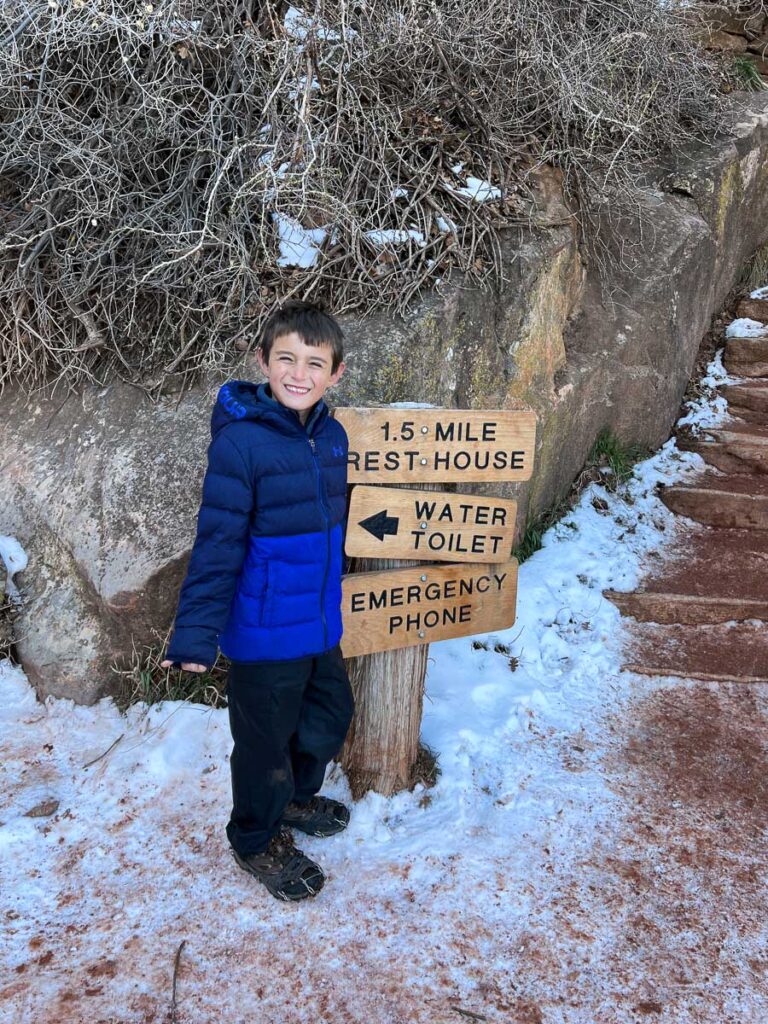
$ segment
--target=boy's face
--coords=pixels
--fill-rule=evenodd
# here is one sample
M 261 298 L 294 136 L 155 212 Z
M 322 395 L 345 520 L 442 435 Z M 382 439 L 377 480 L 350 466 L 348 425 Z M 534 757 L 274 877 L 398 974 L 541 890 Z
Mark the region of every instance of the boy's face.
M 344 363 L 340 364 L 336 370 L 332 371 L 332 350 L 330 345 L 308 346 L 296 332 L 279 336 L 274 340 L 268 362 L 264 360 L 261 351 L 256 351 L 259 365 L 267 377 L 273 397 L 284 406 L 298 412 L 302 423 L 306 421 L 309 411 L 323 396 L 327 389 L 340 379 L 345 369 Z

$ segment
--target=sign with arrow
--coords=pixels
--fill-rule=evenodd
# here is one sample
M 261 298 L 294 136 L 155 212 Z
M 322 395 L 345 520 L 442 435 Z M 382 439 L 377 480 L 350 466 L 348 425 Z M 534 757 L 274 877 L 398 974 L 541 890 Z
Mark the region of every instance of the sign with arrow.
M 384 487 L 357 486 L 352 489 L 345 548 L 348 556 L 375 558 L 410 558 L 418 560 L 498 563 L 509 561 L 514 538 L 517 507 L 516 501 L 493 497 Z
M 333 413 L 349 434 L 349 483 L 431 483 L 528 480 L 532 472 L 535 442 L 536 416 L 531 410 L 474 410 L 374 407 L 369 408 L 339 407 Z
M 515 616 L 518 562 L 513 559 L 503 563 L 428 565 L 368 573 L 354 573 L 344 577 L 342 583 L 342 610 L 344 632 L 341 644 L 344 657 L 348 658 L 379 651 L 407 647 L 449 638 L 506 629 L 514 624 Z

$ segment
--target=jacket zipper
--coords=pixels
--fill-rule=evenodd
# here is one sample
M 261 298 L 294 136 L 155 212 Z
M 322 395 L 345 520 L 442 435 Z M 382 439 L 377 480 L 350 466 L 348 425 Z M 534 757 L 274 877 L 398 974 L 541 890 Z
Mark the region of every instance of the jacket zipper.
M 308 441 L 311 449 L 317 478 L 319 503 L 325 523 L 326 545 L 326 559 L 320 599 L 321 603 L 321 619 L 323 627 L 324 649 L 328 644 L 327 625 L 325 610 L 325 595 L 330 566 L 330 518 L 327 512 L 323 494 L 322 483 L 319 460 L 319 453 L 314 439 L 308 436 Z

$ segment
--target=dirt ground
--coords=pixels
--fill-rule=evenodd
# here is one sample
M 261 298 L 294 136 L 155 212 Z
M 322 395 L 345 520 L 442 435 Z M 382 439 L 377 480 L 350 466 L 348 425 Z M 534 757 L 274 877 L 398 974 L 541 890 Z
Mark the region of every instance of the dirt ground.
M 180 818 L 157 826 L 174 832 L 163 869 L 175 891 L 144 875 L 136 843 L 163 842 L 148 809 L 137 833 L 132 811 L 105 829 L 118 842 L 107 871 L 90 850 L 71 848 L 39 895 L 50 904 L 28 928 L 28 958 L 5 975 L 0 990 L 0 1020 L 14 1024 L 208 1024 L 221 1021 L 273 1024 L 445 1024 L 484 1020 L 496 1024 L 763 1024 L 768 1018 L 768 951 L 765 919 L 768 794 L 765 699 L 759 687 L 650 681 L 623 675 L 621 684 L 638 688 L 591 733 L 544 730 L 526 739 L 527 759 L 557 764 L 564 804 L 599 775 L 614 801 L 592 815 L 554 816 L 550 842 L 540 833 L 519 835 L 513 849 L 495 843 L 493 820 L 477 834 L 478 857 L 454 856 L 331 861 L 328 898 L 299 907 L 277 905 L 232 869 L 213 825 L 202 836 Z M 178 1007 L 171 1012 L 172 966 L 180 935 L 186 939 L 178 973 Z M 5 924 L 16 931 L 26 923 L 10 912 Z

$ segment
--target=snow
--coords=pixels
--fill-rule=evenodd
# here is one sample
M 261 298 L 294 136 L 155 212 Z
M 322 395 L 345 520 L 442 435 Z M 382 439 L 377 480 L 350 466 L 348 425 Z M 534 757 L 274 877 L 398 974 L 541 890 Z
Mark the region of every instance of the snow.
M 286 12 L 283 23 L 286 33 L 294 39 L 304 42 L 313 31 L 318 39 L 327 42 L 340 42 L 344 38 L 341 33 L 325 25 L 320 21 L 299 8 L 291 6 Z M 345 31 L 347 40 L 352 40 L 358 38 L 358 33 L 349 28 Z
M 753 320 L 749 318 L 740 318 L 733 321 L 727 328 L 725 333 L 727 338 L 761 338 L 768 335 L 768 326 L 758 321 Z
M 401 244 L 413 241 L 422 246 L 427 243 L 422 233 L 415 229 L 382 229 L 365 231 L 365 235 L 374 245 L 383 246 L 395 244 Z
M 294 266 L 306 269 L 312 267 L 320 254 L 322 244 L 327 234 L 327 229 L 323 228 L 311 229 L 306 229 L 297 221 L 285 215 L 275 212 L 272 216 L 277 226 L 280 254 L 277 262 L 280 267 Z
M 750 298 L 755 299 L 768 299 L 768 286 L 763 286 L 751 292 Z
M 110 1021 L 118 1007 L 120 1024 L 167 1019 L 175 952 L 184 939 L 178 983 L 179 1023 L 335 1024 L 342 1021 L 391 1024 L 460 1020 L 471 1012 L 494 1024 L 539 1020 L 561 1024 L 621 1024 L 638 1019 L 629 1009 L 641 964 L 632 945 L 616 977 L 606 966 L 629 923 L 605 896 L 610 887 L 596 865 L 604 854 L 617 862 L 627 812 L 606 770 L 602 747 L 631 695 L 655 682 L 620 674 L 621 619 L 603 589 L 631 590 L 648 558 L 675 544 L 676 520 L 654 493 L 658 484 L 688 479 L 703 463 L 671 442 L 637 468 L 620 495 L 591 484 L 573 510 L 545 535 L 543 548 L 520 567 L 517 623 L 508 630 L 433 644 L 430 652 L 422 737 L 438 754 L 442 773 L 437 786 L 386 798 L 372 793 L 355 805 L 349 830 L 333 839 L 301 839 L 304 850 L 323 864 L 329 878 L 321 896 L 297 905 L 281 905 L 232 863 L 223 830 L 229 808 L 227 711 L 175 702 L 133 707 L 123 716 L 109 699 L 85 708 L 59 698 L 39 703 L 20 669 L 0 662 L 0 719 L 2 723 L 0 861 L 8 979 L 2 992 L 8 1022 Z M 714 1022 L 692 996 L 673 1019 L 679 1024 Z M 728 996 L 739 1021 L 757 1007 L 760 995 Z M 332 768 L 324 791 L 348 800 L 348 786 L 339 768 Z M 59 801 L 54 814 L 29 818 L 27 812 L 47 800 Z M 712 411 L 704 400 L 688 416 L 706 423 Z
M 704 390 L 700 396 L 686 403 L 687 413 L 677 421 L 679 427 L 688 426 L 695 435 L 706 429 L 722 425 L 729 420 L 727 401 L 722 395 L 717 394 L 716 389 L 723 386 L 738 383 L 740 379 L 729 375 L 722 362 L 722 350 L 718 352 L 707 368 L 707 373 L 700 383 Z
M 13 601 L 18 599 L 18 592 L 13 577 L 18 572 L 24 571 L 28 563 L 27 555 L 17 540 L 13 537 L 0 535 L 0 558 L 5 566 L 7 577 L 5 591 Z

